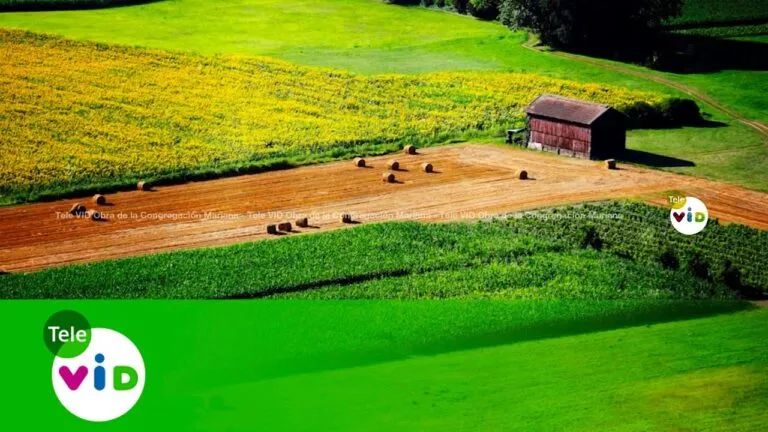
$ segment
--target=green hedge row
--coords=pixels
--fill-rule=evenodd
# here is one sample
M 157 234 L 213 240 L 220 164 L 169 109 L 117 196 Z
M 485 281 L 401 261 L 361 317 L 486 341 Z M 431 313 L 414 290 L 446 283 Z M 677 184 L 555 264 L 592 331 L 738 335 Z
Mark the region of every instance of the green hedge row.
M 686 126 L 701 126 L 705 121 L 696 102 L 690 99 L 674 98 L 666 100 L 658 107 L 641 102 L 633 105 L 622 111 L 629 119 L 629 128 L 636 129 L 663 128 L 672 128 Z

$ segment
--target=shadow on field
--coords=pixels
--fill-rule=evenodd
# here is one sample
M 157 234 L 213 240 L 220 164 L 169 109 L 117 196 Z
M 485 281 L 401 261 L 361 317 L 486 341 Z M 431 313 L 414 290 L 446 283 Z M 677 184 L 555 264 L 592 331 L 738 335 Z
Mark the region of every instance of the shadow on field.
M 689 126 L 700 128 L 716 128 L 727 127 L 729 126 L 726 122 L 708 120 L 706 117 L 711 117 L 711 114 L 707 113 L 702 113 L 702 118 L 701 120 L 690 125 Z
M 0 13 L 5 12 L 36 12 L 98 9 L 126 7 L 158 2 L 165 0 L 28 0 L 21 2 L 7 4 L 2 0 L 0 0 Z
M 365 274 L 336 278 L 320 280 L 306 283 L 298 284 L 289 287 L 273 289 L 266 291 L 248 292 L 223 296 L 212 297 L 211 300 L 239 300 L 267 298 L 281 294 L 296 293 L 311 290 L 316 290 L 335 285 L 346 285 L 360 283 L 368 281 L 380 279 L 386 277 L 399 277 L 406 276 L 412 273 L 410 270 L 400 269 L 399 270 L 385 271 L 373 274 Z M 360 224 L 360 222 L 352 220 L 349 224 Z
M 768 44 L 749 41 L 717 38 L 717 37 L 678 34 L 666 34 L 663 40 L 665 49 L 656 53 L 656 60 L 653 67 L 661 71 L 686 74 L 709 73 L 725 70 L 768 71 Z
M 693 74 L 712 73 L 727 70 L 760 71 L 768 71 L 768 44 L 745 40 L 740 40 L 727 36 L 688 34 L 679 31 L 700 29 L 737 27 L 748 25 L 759 25 L 768 24 L 768 16 L 751 20 L 725 21 L 718 23 L 699 23 L 664 27 L 660 33 L 630 38 L 622 43 L 608 42 L 603 46 L 564 48 L 565 52 L 592 57 L 640 65 L 660 71 L 683 74 Z M 754 35 L 766 34 L 758 30 Z
M 639 327 L 757 309 L 754 304 L 744 301 L 513 301 L 449 301 L 443 300 L 395 301 L 278 301 L 265 302 L 265 308 L 307 308 L 300 316 L 294 313 L 286 314 L 284 319 L 301 319 L 301 328 L 322 328 L 321 335 L 294 333 L 290 341 L 283 340 L 272 346 L 263 338 L 244 338 L 233 335 L 232 349 L 241 352 L 256 352 L 266 350 L 272 354 L 243 362 L 239 359 L 231 364 L 219 366 L 227 373 L 211 375 L 210 381 L 197 383 L 204 387 L 220 386 L 300 374 L 366 366 L 424 356 L 431 356 L 454 352 L 634 327 Z M 252 323 L 240 323 L 247 328 L 267 332 L 265 320 L 254 315 Z M 320 307 L 323 313 L 313 314 L 314 307 Z M 333 311 L 335 319 L 327 320 Z
M 631 149 L 627 149 L 622 153 L 621 160 L 628 162 L 659 168 L 684 167 L 692 167 L 696 165 L 691 161 L 676 158 L 638 150 Z

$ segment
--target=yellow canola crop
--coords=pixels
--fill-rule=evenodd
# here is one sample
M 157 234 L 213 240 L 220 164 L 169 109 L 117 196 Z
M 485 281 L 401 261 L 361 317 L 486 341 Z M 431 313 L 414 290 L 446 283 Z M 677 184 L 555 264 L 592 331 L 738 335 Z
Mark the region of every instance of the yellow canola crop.
M 658 106 L 667 96 L 592 84 L 577 83 L 528 74 L 500 73 L 435 73 L 419 75 L 358 76 L 342 71 L 299 66 L 266 58 L 210 57 L 73 41 L 18 31 L 0 29 L 0 193 L 33 193 L 49 188 L 68 189 L 192 171 L 201 171 L 256 164 L 260 161 L 355 147 L 359 145 L 409 141 L 426 142 L 463 134 L 509 126 L 522 119 L 522 108 L 543 92 L 611 104 L 620 109 L 641 101 Z

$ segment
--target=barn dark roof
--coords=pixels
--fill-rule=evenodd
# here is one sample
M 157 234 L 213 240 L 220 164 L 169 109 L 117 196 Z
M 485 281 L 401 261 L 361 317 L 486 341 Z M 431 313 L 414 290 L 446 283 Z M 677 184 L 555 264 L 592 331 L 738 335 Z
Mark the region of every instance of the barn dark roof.
M 566 98 L 554 95 L 541 95 L 524 109 L 527 114 L 555 119 L 588 126 L 611 109 L 608 105 L 604 105 Z

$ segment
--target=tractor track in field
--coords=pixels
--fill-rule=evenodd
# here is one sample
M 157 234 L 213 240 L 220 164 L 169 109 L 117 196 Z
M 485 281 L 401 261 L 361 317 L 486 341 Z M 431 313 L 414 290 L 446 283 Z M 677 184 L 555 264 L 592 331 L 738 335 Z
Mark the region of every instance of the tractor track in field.
M 560 51 L 543 51 L 535 46 L 536 42 L 529 33 L 526 41 L 521 45 L 525 48 L 541 53 L 547 53 L 559 57 L 591 65 L 640 78 L 646 79 L 674 89 L 686 94 L 733 118 L 743 124 L 753 129 L 762 135 L 764 139 L 768 138 L 768 126 L 756 120 L 749 119 L 745 117 L 738 112 L 724 105 L 705 93 L 691 87 L 659 75 L 613 64 L 602 61 Z
M 464 144 L 427 148 L 414 155 L 392 155 L 370 158 L 368 168 L 356 168 L 348 161 L 163 187 L 151 192 L 119 192 L 107 196 L 109 206 L 96 206 L 86 199 L 72 199 L 0 208 L 0 270 L 16 272 L 183 249 L 223 245 L 282 237 L 266 234 L 266 224 L 309 217 L 310 226 L 288 236 L 353 226 L 339 222 L 339 214 L 349 212 L 358 223 L 415 220 L 437 222 L 475 220 L 492 215 L 601 200 L 632 198 L 664 206 L 666 201 L 665 191 L 675 190 L 702 199 L 710 209 L 710 214 L 723 220 L 768 229 L 768 195 L 728 184 L 629 165 L 613 170 L 606 170 L 603 163 L 569 158 L 500 146 Z M 103 222 L 63 217 L 76 201 L 104 212 L 108 218 Z M 390 184 L 380 181 L 388 160 L 396 157 L 404 168 L 396 173 L 398 183 Z M 419 165 L 427 161 L 433 164 L 437 172 L 430 174 L 419 171 Z M 518 169 L 526 169 L 532 179 L 522 181 L 515 175 Z

